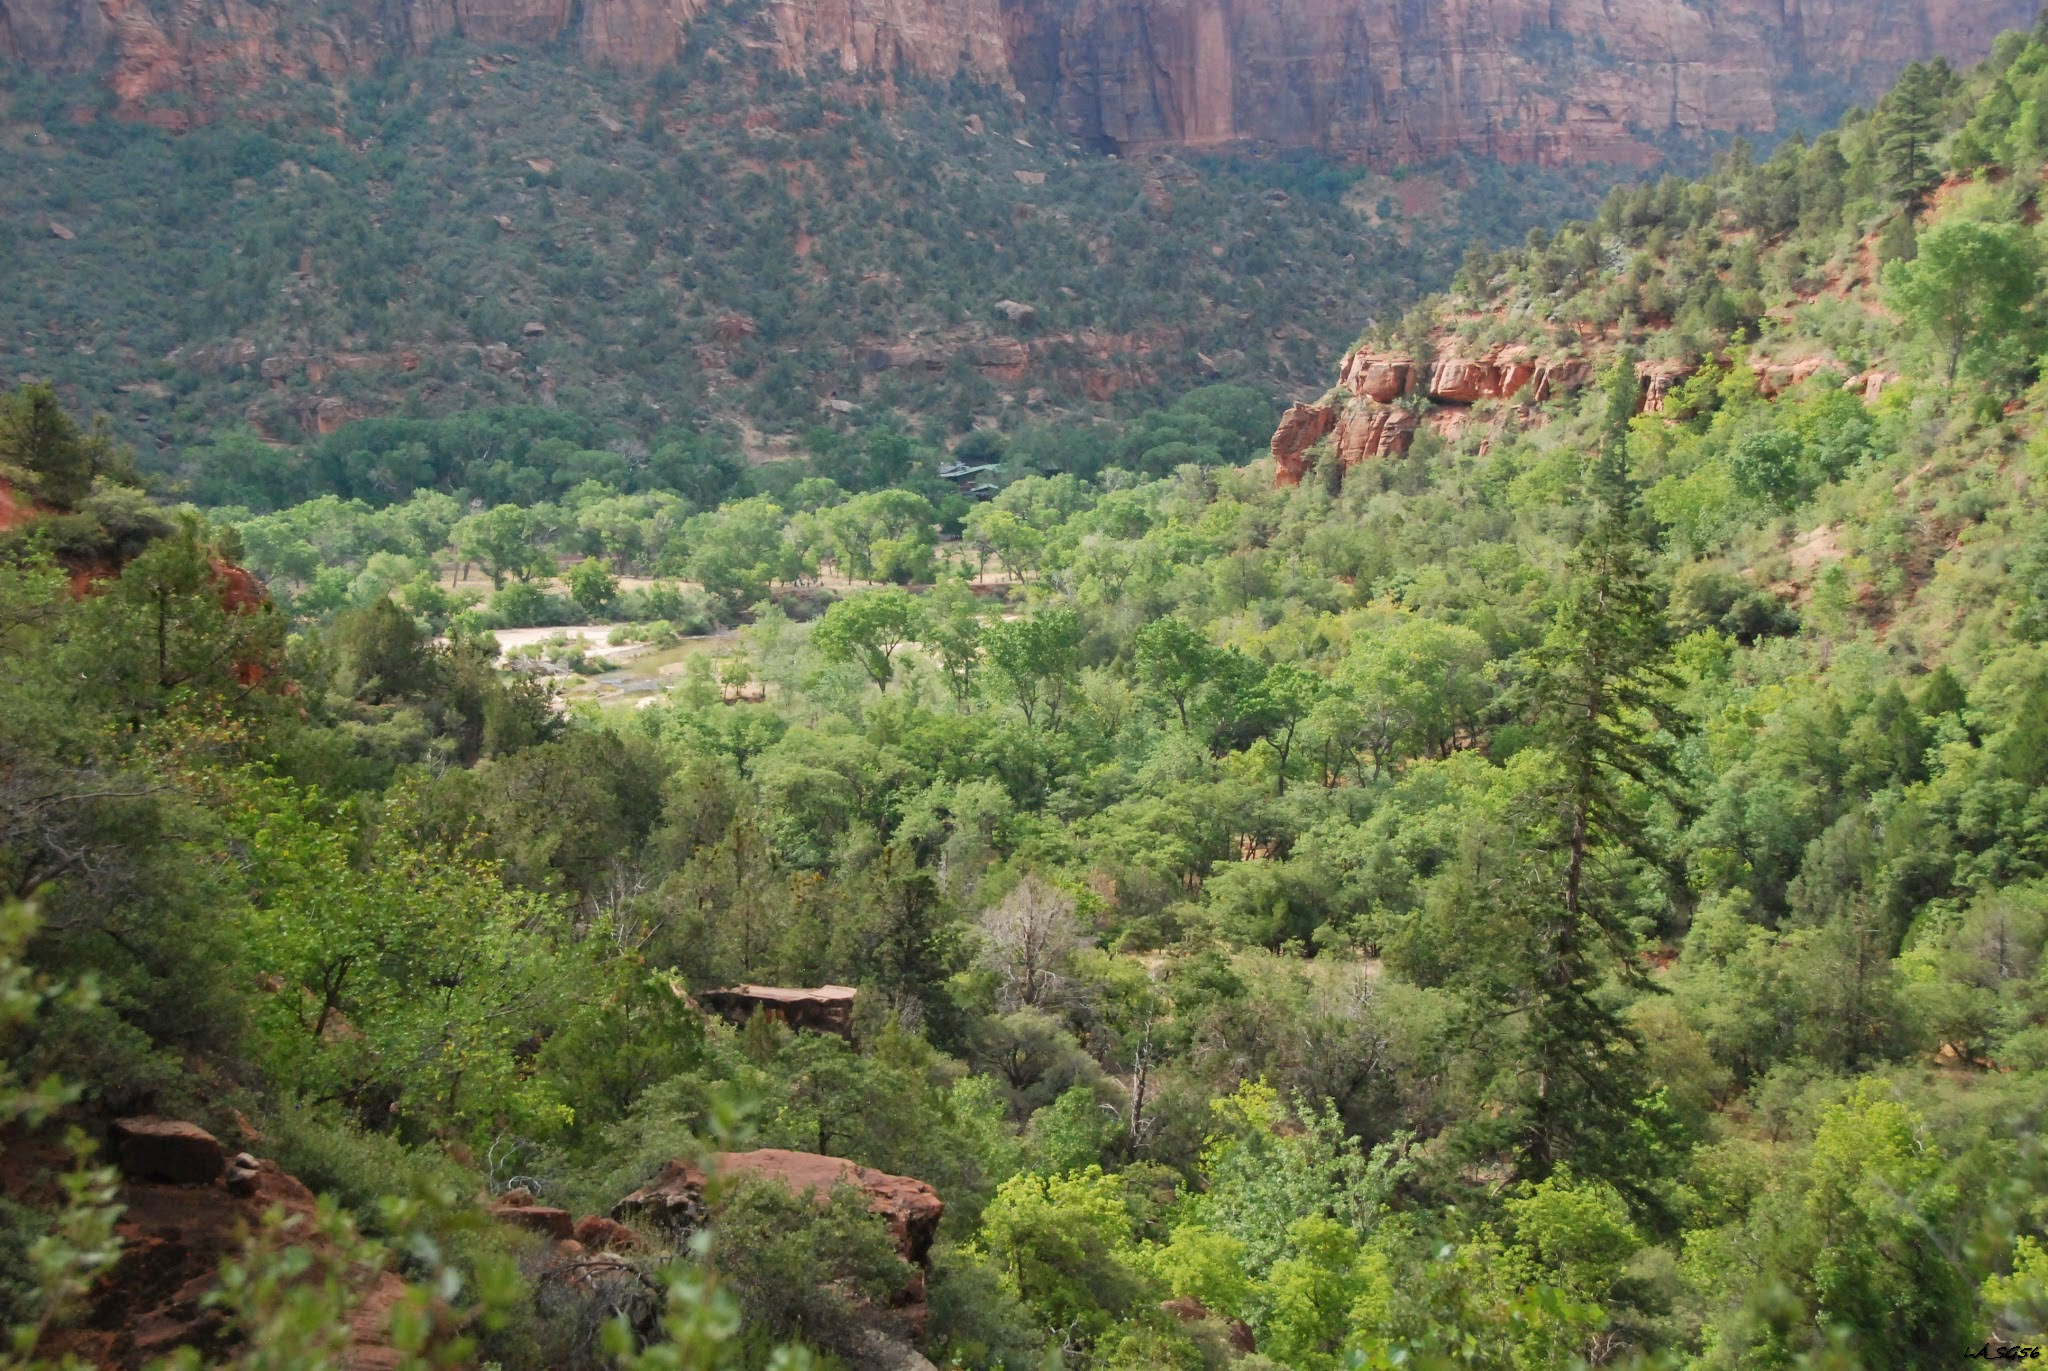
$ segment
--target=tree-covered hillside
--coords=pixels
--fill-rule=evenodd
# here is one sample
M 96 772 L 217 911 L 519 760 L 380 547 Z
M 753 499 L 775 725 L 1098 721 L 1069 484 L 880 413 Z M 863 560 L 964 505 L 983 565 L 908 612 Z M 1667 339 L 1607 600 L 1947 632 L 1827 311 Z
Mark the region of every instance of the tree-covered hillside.
M 498 404 L 546 405 L 580 416 L 622 451 L 719 419 L 786 435 L 854 414 L 899 411 L 945 435 L 984 423 L 1159 401 L 1205 380 L 1242 380 L 1269 390 L 1310 377 L 1352 319 L 1405 305 L 1446 278 L 1468 244 L 1514 240 L 1529 224 L 1586 205 L 1594 178 L 1457 163 L 1393 178 L 1268 158 L 1107 160 L 1069 145 L 994 90 L 794 79 L 746 45 L 739 15 L 713 14 L 691 28 L 691 53 L 651 82 L 590 71 L 565 58 L 446 49 L 359 84 L 260 91 L 213 123 L 179 134 L 108 118 L 103 88 L 10 71 L 0 118 L 0 349 L 7 377 L 53 382 L 77 410 L 109 412 L 149 466 L 185 473 L 184 449 L 238 429 L 291 445 L 363 416 L 431 417 Z
M 2040 197 L 2048 40 L 2013 34 L 1973 73 L 1914 68 L 1879 108 L 1759 163 L 1739 148 L 1704 181 L 1618 190 L 1596 218 L 1469 261 L 1457 288 L 1366 340 L 1414 365 L 1521 343 L 1595 378 L 1538 402 L 1369 400 L 1418 415 L 1406 451 L 1345 463 L 1331 440 L 1292 486 L 1247 452 L 1261 397 L 1212 386 L 1117 426 L 970 436 L 985 502 L 940 487 L 919 434 L 821 432 L 771 476 L 688 455 L 689 494 L 521 410 L 377 431 L 306 455 L 301 504 L 148 512 L 116 450 L 28 388 L 1 413 L 0 870 L 9 898 L 1 1301 L 31 1352 L 98 1346 L 165 1247 L 112 1249 L 109 1202 L 159 1202 L 143 1180 L 36 1181 L 68 1164 L 61 1133 L 140 1113 L 193 1119 L 296 1175 L 338 1207 L 230 1250 L 211 1356 L 233 1366 L 308 1365 L 381 1319 L 411 1365 L 1044 1368 L 1934 1367 L 2041 1345 L 2048 1312 L 2048 963 L 2048 399 Z M 877 1188 L 803 1199 L 761 1176 L 692 1192 L 686 1167 L 745 1148 L 842 1157 L 944 1202 L 927 1251 Z M 577 670 L 625 675 L 565 641 L 500 672 L 490 631 L 583 619 L 668 663 L 640 691 L 584 696 Z M 854 988 L 848 1035 L 716 1011 L 734 986 Z M 267 608 L 223 589 L 246 566 L 269 579 Z

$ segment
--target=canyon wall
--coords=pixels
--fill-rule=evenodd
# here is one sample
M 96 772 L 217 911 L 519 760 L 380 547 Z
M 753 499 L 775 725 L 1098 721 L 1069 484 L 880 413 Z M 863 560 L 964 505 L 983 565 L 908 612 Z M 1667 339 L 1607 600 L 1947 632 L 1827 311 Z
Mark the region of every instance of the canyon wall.
M 677 59 L 688 27 L 714 0 L 336 0 L 318 5 L 296 0 L 0 0 L 0 59 L 57 71 L 103 71 L 123 114 L 175 125 L 222 98 L 250 94 L 275 81 L 329 80 L 370 71 L 388 56 L 413 54 L 450 35 L 495 48 L 571 51 L 584 60 L 636 71 L 652 71 Z M 941 80 L 963 73 L 1005 86 L 1010 83 L 998 0 L 757 0 L 746 40 L 771 47 L 783 67 L 800 71 L 904 73 Z
M 1998 31 L 2034 22 L 2035 0 L 839 0 L 739 0 L 758 4 L 748 29 L 788 70 L 974 76 L 1014 90 L 1081 142 L 1105 150 L 1246 145 L 1310 149 L 1385 166 L 1468 152 L 1517 161 L 1650 163 L 1659 139 L 1713 130 L 1769 132 L 1790 117 L 1827 114 L 1847 101 L 1876 95 L 1905 61 L 1942 53 L 1962 62 L 1983 56 Z M 590 61 L 649 71 L 675 59 L 687 28 L 713 0 L 272 0 L 0 0 L 0 57 L 54 70 L 103 70 L 125 114 L 176 124 L 220 97 L 254 91 L 270 80 L 334 79 L 453 34 L 490 46 L 567 49 Z
M 1982 57 L 1999 31 L 2033 23 L 2038 0 L 1065 0 L 1004 0 L 1015 82 L 1031 102 L 1054 111 L 1071 136 L 1117 149 L 1252 143 L 1318 150 L 1390 166 L 1462 151 L 1541 163 L 1654 161 L 1654 140 L 1715 130 L 1770 132 L 1789 115 L 1822 115 L 1882 91 L 1904 62 L 1942 53 L 1960 61 Z

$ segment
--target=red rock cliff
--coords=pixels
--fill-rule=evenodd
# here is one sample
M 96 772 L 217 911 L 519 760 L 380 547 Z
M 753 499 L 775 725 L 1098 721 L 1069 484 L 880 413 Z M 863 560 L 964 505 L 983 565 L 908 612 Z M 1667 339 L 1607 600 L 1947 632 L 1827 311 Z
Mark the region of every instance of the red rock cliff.
M 1429 0 L 836 0 L 766 0 L 756 22 L 789 70 L 904 71 L 937 78 L 965 72 L 1016 90 L 1082 141 L 1105 148 L 1248 143 L 1314 149 L 1388 165 L 1463 151 L 1543 163 L 1654 160 L 1653 139 L 1708 130 L 1772 130 L 1787 112 L 1821 111 L 1879 92 L 1904 61 L 1940 53 L 1962 60 L 1982 56 L 1998 31 L 2033 21 L 2034 0 Z M 130 116 L 169 96 L 187 106 L 277 80 L 334 79 L 454 33 L 493 47 L 568 44 L 587 59 L 645 71 L 675 58 L 684 32 L 711 0 L 338 0 L 322 7 L 296 0 L 0 0 L 0 57 L 55 69 L 104 70 Z M 186 115 L 160 107 L 154 117 L 176 126 Z
M 1015 81 L 1030 100 L 1054 110 L 1072 136 L 1115 147 L 1252 141 L 1332 152 L 1388 165 L 1464 151 L 1545 163 L 1655 160 L 1649 138 L 1714 130 L 1771 130 L 1785 111 L 1828 108 L 1879 92 L 1905 61 L 1940 53 L 1960 59 L 1981 56 L 1999 31 L 2033 22 L 2035 0 L 1512 0 L 1081 0 L 1004 0 Z
M 586 60 L 650 71 L 676 59 L 687 27 L 708 8 L 711 0 L 340 0 L 328 5 L 281 0 L 0 0 L 0 58 L 56 70 L 83 71 L 105 66 L 108 81 L 131 116 L 160 96 L 208 97 L 247 93 L 274 79 L 332 79 L 369 70 L 387 56 L 415 53 L 451 34 L 493 47 L 532 48 L 567 43 Z M 964 72 L 1007 85 L 1007 58 L 997 0 L 768 0 L 759 17 L 782 65 L 791 70 L 906 72 L 940 79 Z

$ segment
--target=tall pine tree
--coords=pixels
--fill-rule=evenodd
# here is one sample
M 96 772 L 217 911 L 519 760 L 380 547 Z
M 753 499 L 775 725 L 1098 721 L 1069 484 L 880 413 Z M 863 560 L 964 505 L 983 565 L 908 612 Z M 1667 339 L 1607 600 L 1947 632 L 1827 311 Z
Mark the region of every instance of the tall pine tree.
M 1879 162 L 1885 179 L 1884 194 L 1907 214 L 1916 213 L 1940 180 L 1940 170 L 1933 153 L 1940 136 L 1940 108 L 1954 78 L 1944 60 L 1933 62 L 1909 64 L 1879 107 Z
M 1535 1170 L 1546 1171 L 1594 1135 L 1610 1141 L 1634 1108 L 1633 1035 L 1602 993 L 1611 977 L 1642 982 L 1636 935 L 1625 916 L 1618 869 L 1631 857 L 1654 859 L 1640 806 L 1645 791 L 1668 793 L 1674 773 L 1674 741 L 1683 726 L 1675 706 L 1665 603 L 1653 571 L 1648 525 L 1628 469 L 1627 438 L 1639 394 L 1634 365 L 1624 357 L 1605 378 L 1606 420 L 1585 484 L 1592 519 L 1568 562 L 1553 619 L 1542 641 L 1527 654 L 1525 679 L 1531 722 L 1556 764 L 1534 839 L 1553 859 L 1534 966 L 1530 1045 L 1537 1070 L 1533 1098 L 1527 1103 L 1524 1150 Z
M 1562 1163 L 1650 1199 L 1644 1179 L 1656 1170 L 1643 1145 L 1655 1135 L 1637 1039 L 1620 1012 L 1629 990 L 1648 983 L 1631 912 L 1645 864 L 1659 858 L 1646 827 L 1648 796 L 1670 792 L 1677 732 L 1667 630 L 1646 522 L 1628 469 L 1627 442 L 1640 391 L 1633 361 L 1624 358 L 1605 377 L 1606 416 L 1581 484 L 1588 520 L 1560 580 L 1549 630 L 1519 662 L 1521 705 L 1534 745 L 1507 763 L 1514 801 L 1499 813 L 1473 817 L 1455 859 L 1432 883 L 1423 917 L 1391 939 L 1387 954 L 1408 978 L 1456 992 L 1463 1067 L 1477 1098 L 1459 1132 L 1464 1149 L 1480 1158 L 1509 1157 L 1524 1176 L 1545 1176 Z
M 106 444 L 83 436 L 66 413 L 55 393 L 48 386 L 32 385 L 0 397 L 0 479 L 21 488 L 24 494 L 61 510 L 74 510 L 90 491 L 99 453 Z
M 1562 1161 L 1625 1183 L 1637 1168 L 1641 1085 L 1634 1035 L 1620 1015 L 1613 986 L 1646 983 L 1637 934 L 1629 922 L 1626 888 L 1643 861 L 1658 858 L 1645 827 L 1645 795 L 1672 791 L 1675 739 L 1683 726 L 1675 707 L 1664 601 L 1654 573 L 1648 526 L 1628 470 L 1627 439 L 1639 392 L 1634 364 L 1625 358 L 1606 377 L 1607 416 L 1583 485 L 1591 519 L 1567 564 L 1549 629 L 1524 660 L 1524 699 L 1533 732 L 1553 764 L 1524 814 L 1521 842 L 1536 854 L 1518 896 L 1501 904 L 1502 917 L 1528 922 L 1512 939 L 1526 957 L 1513 998 L 1521 1023 L 1511 1142 L 1527 1171 L 1544 1175 Z

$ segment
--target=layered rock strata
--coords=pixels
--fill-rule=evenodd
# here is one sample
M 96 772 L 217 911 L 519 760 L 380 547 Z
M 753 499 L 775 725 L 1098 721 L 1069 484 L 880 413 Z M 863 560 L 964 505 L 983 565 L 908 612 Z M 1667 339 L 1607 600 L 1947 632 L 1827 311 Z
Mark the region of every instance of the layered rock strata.
M 1338 386 L 1319 402 L 1293 404 L 1282 416 L 1270 444 L 1278 486 L 1297 486 L 1316 463 L 1316 448 L 1328 439 L 1327 454 L 1343 472 L 1367 460 L 1404 454 L 1424 425 L 1450 435 L 1462 427 L 1472 406 L 1484 400 L 1509 402 L 1520 421 L 1532 420 L 1532 407 L 1556 395 L 1576 392 L 1593 383 L 1601 364 L 1584 357 L 1543 358 L 1526 346 L 1504 345 L 1473 356 L 1450 351 L 1427 365 L 1413 357 L 1359 347 L 1340 362 Z M 1770 400 L 1823 374 L 1847 370 L 1830 356 L 1807 356 L 1791 362 L 1752 357 L 1748 362 L 1758 393 Z M 1674 389 L 1693 375 L 1696 368 L 1676 361 L 1639 362 L 1635 368 L 1637 412 L 1663 413 Z M 1842 381 L 1842 388 L 1872 403 L 1896 375 L 1868 370 Z
M 1341 363 L 1335 397 L 1316 404 L 1297 404 L 1286 411 L 1271 443 L 1278 481 L 1282 486 L 1298 484 L 1310 465 L 1310 448 L 1333 433 L 1332 453 L 1346 471 L 1362 461 L 1406 452 L 1425 419 L 1491 399 L 1532 405 L 1587 385 L 1596 374 L 1593 362 L 1579 357 L 1543 358 L 1525 346 L 1497 346 L 1475 356 L 1449 352 L 1427 365 L 1412 357 L 1366 349 L 1353 350 Z M 1671 382 L 1651 380 L 1654 368 L 1642 372 L 1659 402 Z
M 1904 62 L 1940 52 L 1962 60 L 1982 54 L 1999 31 L 2033 22 L 2034 0 L 1715 0 L 1428 0 L 1392 5 L 1364 0 L 1092 0 L 1005 0 L 1011 75 L 1028 99 L 1055 112 L 1073 136 L 1117 148 L 1261 143 L 1319 149 L 1382 164 L 1412 163 L 1462 151 L 1543 164 L 1652 161 L 1659 138 L 1738 129 L 1769 131 L 1788 113 L 1812 116 L 1881 89 Z
M 748 29 L 791 72 L 971 77 L 1013 91 L 1085 145 L 1111 150 L 1239 145 L 1309 148 L 1387 166 L 1464 153 L 1548 164 L 1655 161 L 1660 140 L 1717 131 L 1764 132 L 1880 92 L 1904 62 L 1941 53 L 1961 61 L 1983 56 L 1997 32 L 2033 21 L 2033 0 L 1504 0 L 1014 0 L 764 0 Z M 589 61 L 645 72 L 675 61 L 708 0 L 338 0 L 318 7 L 299 0 L 0 0 L 0 58 L 54 70 L 103 70 L 123 113 L 177 127 L 221 101 L 277 82 L 336 81 L 454 35 L 490 47 L 569 50 Z

